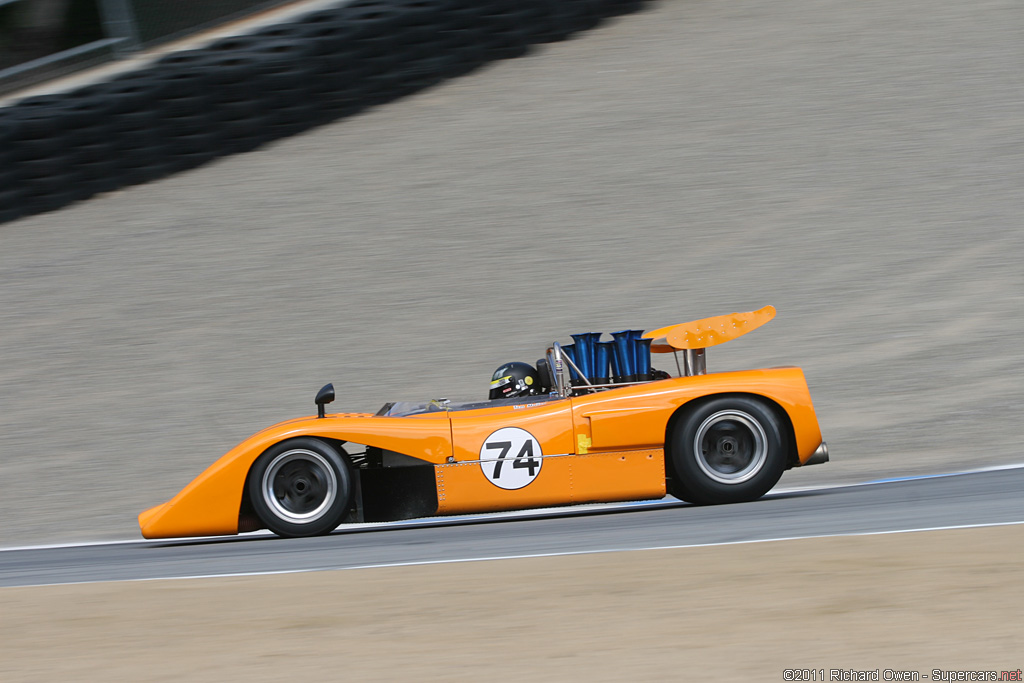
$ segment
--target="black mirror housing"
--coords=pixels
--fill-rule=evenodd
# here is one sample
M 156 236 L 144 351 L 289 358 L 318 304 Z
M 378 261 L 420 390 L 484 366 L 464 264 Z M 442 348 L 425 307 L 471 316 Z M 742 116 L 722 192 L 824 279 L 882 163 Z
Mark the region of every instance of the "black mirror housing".
M 318 410 L 318 418 L 325 418 L 325 404 L 333 402 L 335 399 L 335 391 L 332 383 L 328 383 L 321 388 L 317 394 L 315 400 Z

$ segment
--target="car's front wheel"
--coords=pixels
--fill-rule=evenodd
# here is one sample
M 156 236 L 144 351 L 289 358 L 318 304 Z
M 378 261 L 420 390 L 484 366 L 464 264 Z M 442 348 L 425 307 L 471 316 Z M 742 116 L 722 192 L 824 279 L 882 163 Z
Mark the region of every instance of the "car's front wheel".
M 348 466 L 336 449 L 319 439 L 303 437 L 283 442 L 271 447 L 259 457 L 251 470 L 248 483 L 250 500 L 256 513 L 265 526 L 280 537 L 302 537 L 328 534 L 339 525 L 348 510 L 352 493 L 351 475 Z
M 784 471 L 787 457 L 782 425 L 774 410 L 760 400 L 741 396 L 723 396 L 703 403 L 687 413 L 675 424 L 671 438 L 672 494 L 691 503 L 710 504 L 743 502 L 759 499 L 776 484 Z

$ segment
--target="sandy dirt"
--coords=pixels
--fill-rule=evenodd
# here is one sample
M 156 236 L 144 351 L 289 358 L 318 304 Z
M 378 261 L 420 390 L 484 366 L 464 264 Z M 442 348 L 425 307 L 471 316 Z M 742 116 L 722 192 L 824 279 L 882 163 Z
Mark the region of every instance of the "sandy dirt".
M 794 363 L 804 366 L 834 462 L 785 476 L 786 486 L 1020 461 L 1018 418 L 1024 411 L 1024 230 L 1024 51 L 1024 11 L 1018 1 L 668 0 L 593 31 L 362 115 L 189 173 L 0 227 L 0 545 L 136 536 L 135 514 L 168 498 L 234 444 L 271 423 L 313 411 L 313 394 L 328 380 L 338 387 L 338 410 L 375 410 L 386 401 L 483 397 L 493 368 L 508 360 L 534 361 L 551 341 L 581 331 L 657 326 L 774 303 L 780 314 L 768 327 L 709 353 L 710 370 Z
M 1024 526 L 792 541 L 730 546 L 269 576 L 0 589 L 0 679 L 7 681 L 228 681 L 333 680 L 356 681 L 604 681 L 645 680 L 784 681 L 785 669 L 908 670 L 1015 670 L 1023 666 L 1021 615 L 1024 611 Z

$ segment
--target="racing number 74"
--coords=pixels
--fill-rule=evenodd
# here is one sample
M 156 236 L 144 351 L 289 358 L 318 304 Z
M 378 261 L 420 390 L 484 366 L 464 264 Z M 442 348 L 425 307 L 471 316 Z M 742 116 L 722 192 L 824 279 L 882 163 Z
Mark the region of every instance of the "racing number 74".
M 533 448 L 533 439 L 528 439 L 523 444 L 518 454 L 513 461 L 512 467 L 515 469 L 528 469 L 530 479 L 536 476 L 536 471 L 539 467 L 539 461 L 534 457 Z M 493 479 L 499 479 L 503 462 L 511 449 L 513 444 L 509 441 L 501 441 L 499 442 L 489 442 L 484 445 L 488 450 L 494 450 L 501 449 L 501 453 L 497 457 L 497 461 L 493 473 Z
M 500 488 L 508 490 L 520 489 L 530 484 L 539 474 L 543 466 L 543 454 L 540 444 L 536 438 L 526 430 L 515 427 L 505 427 L 494 432 L 485 440 L 480 450 L 480 466 L 483 474 L 491 483 Z M 505 465 L 511 461 L 511 468 Z

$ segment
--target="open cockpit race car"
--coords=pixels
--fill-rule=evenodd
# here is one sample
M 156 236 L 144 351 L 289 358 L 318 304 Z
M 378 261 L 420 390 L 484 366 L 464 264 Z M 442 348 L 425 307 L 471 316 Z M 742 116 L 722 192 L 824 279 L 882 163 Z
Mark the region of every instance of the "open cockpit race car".
M 575 334 L 572 344 L 553 343 L 535 367 L 522 362 L 504 365 L 493 375 L 489 401 L 456 404 L 447 400 L 389 403 L 375 413 L 325 413 L 325 405 L 334 400 L 333 385 L 324 386 L 315 399 L 319 414 L 283 422 L 257 433 L 225 454 L 169 501 L 139 514 L 142 535 L 148 539 L 235 534 L 266 528 L 285 538 L 327 534 L 343 523 L 392 521 L 412 518 L 606 502 L 662 499 L 667 493 L 696 505 L 756 501 L 773 487 L 786 469 L 829 461 L 803 372 L 798 366 L 707 373 L 705 350 L 748 333 L 775 317 L 770 305 L 756 311 L 713 317 L 650 331 L 624 330 L 603 342 L 599 333 Z M 670 356 L 678 376 L 651 368 L 651 353 Z

